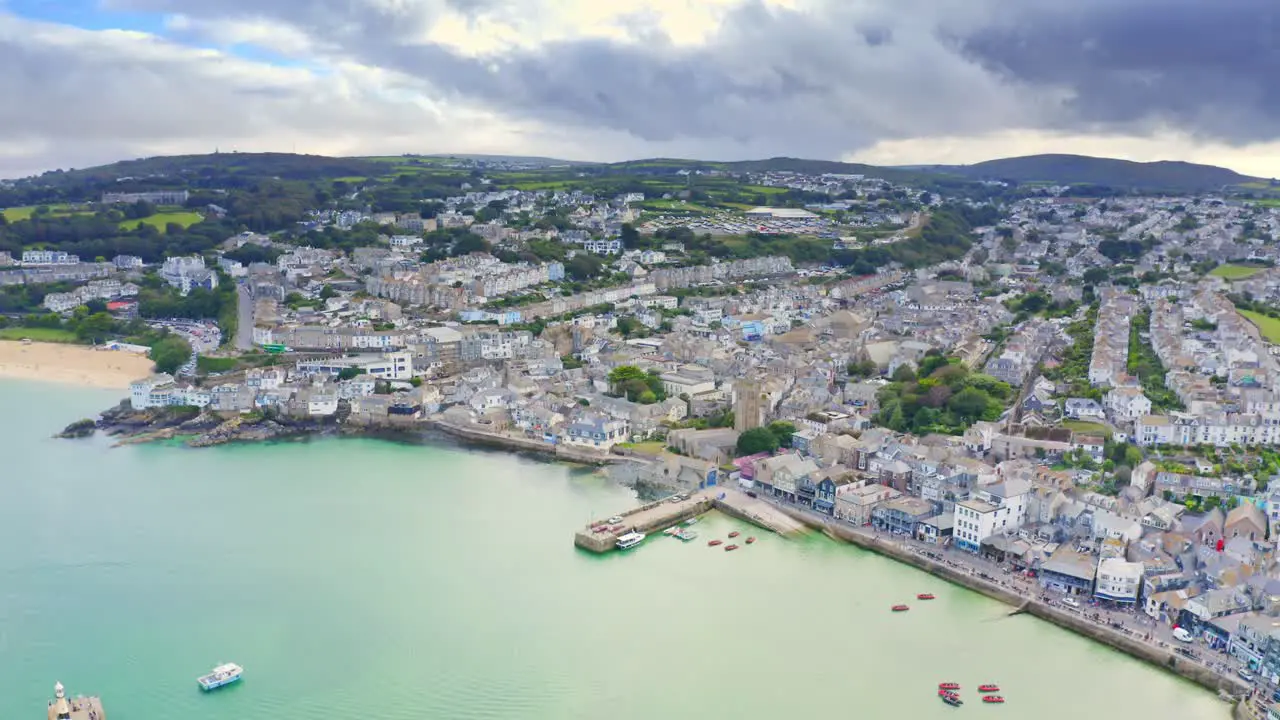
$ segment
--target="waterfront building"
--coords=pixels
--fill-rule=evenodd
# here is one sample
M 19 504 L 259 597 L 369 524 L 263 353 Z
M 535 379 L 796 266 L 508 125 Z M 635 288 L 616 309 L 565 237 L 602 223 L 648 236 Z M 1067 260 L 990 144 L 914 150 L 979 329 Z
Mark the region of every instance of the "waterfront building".
M 936 509 L 932 503 L 922 498 L 904 495 L 877 505 L 871 512 L 871 523 L 877 530 L 907 537 L 915 537 L 920 523 L 936 514 Z
M 1093 590 L 1096 576 L 1097 560 L 1093 555 L 1081 552 L 1068 544 L 1064 543 L 1042 564 L 1038 577 L 1040 584 L 1046 588 L 1074 595 L 1089 595 Z
M 1134 604 L 1138 603 L 1144 569 L 1143 562 L 1129 562 L 1120 557 L 1110 557 L 1099 561 L 1096 573 L 1096 586 L 1094 594 L 1100 599 L 1127 604 Z
M 629 440 L 630 427 L 628 421 L 616 419 L 604 414 L 587 412 L 581 415 L 568 426 L 563 437 L 566 444 L 587 446 L 605 450 L 611 449 L 614 444 Z

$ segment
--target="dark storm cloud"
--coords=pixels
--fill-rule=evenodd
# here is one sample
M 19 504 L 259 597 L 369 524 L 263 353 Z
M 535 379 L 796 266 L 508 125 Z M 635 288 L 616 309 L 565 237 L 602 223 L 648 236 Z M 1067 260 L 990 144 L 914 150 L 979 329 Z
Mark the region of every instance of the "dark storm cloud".
M 1139 124 L 1158 120 L 1197 134 L 1233 141 L 1269 140 L 1280 136 L 1280 3 L 1275 0 L 1087 0 L 1082 3 L 1025 3 L 1003 22 L 959 39 L 965 52 L 999 73 L 1031 85 L 1067 88 L 1074 94 L 1059 121 L 1064 124 Z
M 968 135 L 1014 129 L 1144 133 L 1165 125 L 1205 138 L 1240 142 L 1280 138 L 1280 0 L 801 0 L 793 11 L 750 0 L 728 11 L 703 44 L 671 45 L 642 14 L 628 28 L 636 42 L 580 37 L 475 58 L 422 38 L 443 13 L 456 10 L 471 18 L 536 17 L 533 0 L 107 0 L 122 8 L 184 14 L 211 20 L 269 20 L 294 26 L 330 56 L 393 70 L 414 79 L 429 96 L 483 104 L 509 117 L 560 125 L 621 131 L 649 141 L 732 139 L 759 152 L 832 156 L 889 139 Z

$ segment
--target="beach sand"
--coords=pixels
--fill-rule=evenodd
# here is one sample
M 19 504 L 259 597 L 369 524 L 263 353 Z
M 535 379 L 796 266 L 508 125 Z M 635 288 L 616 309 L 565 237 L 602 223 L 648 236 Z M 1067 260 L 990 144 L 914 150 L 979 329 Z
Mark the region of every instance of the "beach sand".
M 17 341 L 0 341 L 0 378 L 50 381 L 105 389 L 126 389 L 132 381 L 145 377 L 152 372 L 152 362 L 144 356 L 122 351 L 97 350 L 86 346 L 50 343 L 24 343 Z

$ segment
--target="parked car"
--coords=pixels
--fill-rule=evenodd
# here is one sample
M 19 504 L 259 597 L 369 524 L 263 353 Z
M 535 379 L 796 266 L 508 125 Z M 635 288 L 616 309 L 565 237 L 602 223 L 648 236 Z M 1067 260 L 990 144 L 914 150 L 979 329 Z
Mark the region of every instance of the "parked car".
M 748 491 L 747 490 L 746 495 L 751 498 L 757 498 L 758 496 L 756 492 L 754 491 Z
M 1254 675 L 1247 670 L 1242 668 L 1237 671 L 1238 676 L 1247 682 L 1253 683 L 1254 679 Z
M 1194 638 L 1191 633 L 1184 628 L 1180 627 L 1176 627 L 1172 633 L 1174 638 L 1182 642 L 1189 643 L 1193 642 Z
M 1080 603 L 1072 597 L 1065 597 L 1062 599 L 1062 603 L 1071 607 L 1076 608 L 1080 608 Z

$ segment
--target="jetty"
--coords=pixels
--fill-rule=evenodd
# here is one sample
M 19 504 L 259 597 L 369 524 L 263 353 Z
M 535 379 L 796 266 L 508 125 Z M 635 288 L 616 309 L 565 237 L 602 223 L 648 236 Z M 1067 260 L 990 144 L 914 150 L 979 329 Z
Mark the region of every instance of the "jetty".
M 55 685 L 55 696 L 48 706 L 48 720 L 105 720 L 106 716 L 100 698 L 78 696 L 74 698 L 68 698 L 63 685 L 58 681 Z
M 680 523 L 714 509 L 767 530 L 783 535 L 794 535 L 805 531 L 805 525 L 765 502 L 748 496 L 737 488 L 723 487 L 710 487 L 684 495 L 678 500 L 671 498 L 655 501 L 618 514 L 622 521 L 610 523 L 603 519 L 594 520 L 575 534 L 575 546 L 591 552 L 604 553 L 615 550 L 618 537 L 630 532 L 649 533 Z

